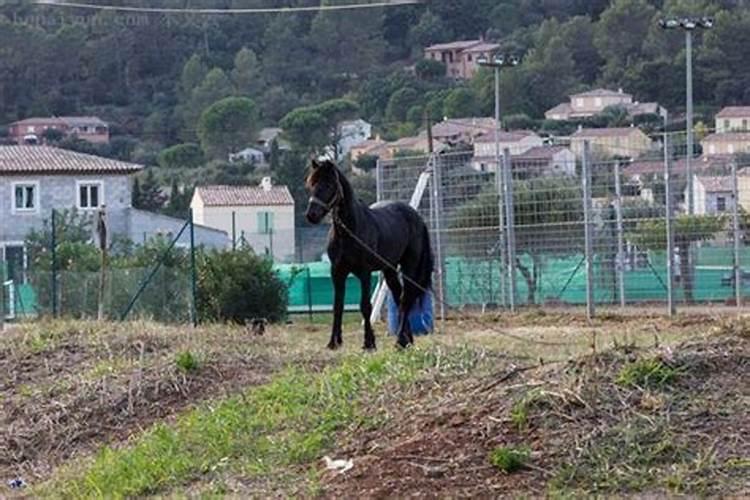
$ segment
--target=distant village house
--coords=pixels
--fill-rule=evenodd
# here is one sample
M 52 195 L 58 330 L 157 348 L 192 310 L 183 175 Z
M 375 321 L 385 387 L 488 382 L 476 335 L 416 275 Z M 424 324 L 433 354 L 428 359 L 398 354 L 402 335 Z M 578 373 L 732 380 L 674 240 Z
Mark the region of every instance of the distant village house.
M 59 132 L 63 138 L 74 137 L 96 144 L 105 144 L 109 142 L 109 125 L 98 117 L 92 116 L 65 116 L 61 117 L 39 117 L 29 118 L 11 123 L 9 127 L 9 137 L 17 144 L 24 145 L 42 144 L 46 143 L 45 134 L 46 130 L 54 130 Z
M 569 102 L 559 104 L 545 113 L 545 118 L 549 120 L 567 120 L 592 117 L 601 113 L 609 106 L 618 106 L 624 108 L 632 118 L 639 115 L 652 114 L 663 115 L 664 109 L 657 103 L 651 102 L 645 103 L 633 102 L 633 96 L 620 90 L 616 91 L 601 88 L 589 91 L 571 95 Z
M 446 68 L 446 76 L 450 78 L 465 80 L 471 79 L 479 68 L 478 59 L 483 57 L 488 58 L 499 49 L 500 45 L 479 40 L 458 41 L 447 43 L 433 45 L 424 49 L 425 58 L 432 60 L 439 61 L 445 64 Z
M 652 150 L 654 145 L 651 139 L 637 127 L 625 127 L 621 128 L 580 129 L 570 137 L 570 148 L 577 157 L 582 159 L 586 140 L 590 143 L 592 155 L 597 158 L 610 158 L 614 157 L 637 158 Z

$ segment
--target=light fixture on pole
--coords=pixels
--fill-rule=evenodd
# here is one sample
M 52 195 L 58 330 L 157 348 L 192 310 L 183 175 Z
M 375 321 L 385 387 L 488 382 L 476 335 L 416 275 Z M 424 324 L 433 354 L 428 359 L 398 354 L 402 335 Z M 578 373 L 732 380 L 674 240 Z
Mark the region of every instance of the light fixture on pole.
M 687 206 L 689 214 L 694 214 L 694 209 L 693 176 L 692 169 L 692 157 L 694 153 L 693 108 L 693 88 L 692 65 L 692 35 L 693 31 L 699 28 L 706 29 L 712 28 L 714 24 L 713 18 L 707 17 L 694 18 L 687 17 L 683 18 L 665 18 L 659 20 L 659 26 L 664 30 L 679 29 L 684 30 L 686 35 L 686 116 L 687 140 L 686 163 L 687 187 Z
M 509 266 L 505 261 L 506 246 L 505 237 L 503 229 L 503 200 L 502 196 L 503 190 L 503 176 L 501 170 L 501 155 L 499 138 L 501 125 L 500 118 L 500 100 L 499 83 L 500 69 L 506 67 L 512 67 L 517 66 L 520 62 L 519 58 L 513 55 L 505 55 L 495 54 L 491 59 L 485 56 L 483 56 L 477 59 L 477 64 L 482 67 L 493 68 L 494 72 L 495 88 L 495 124 L 494 131 L 495 153 L 495 166 L 496 186 L 498 193 L 498 208 L 500 232 L 500 238 L 501 260 L 503 267 Z M 504 302 L 506 295 L 506 280 L 501 279 L 502 284 L 501 291 Z M 513 305 L 513 299 L 509 302 Z

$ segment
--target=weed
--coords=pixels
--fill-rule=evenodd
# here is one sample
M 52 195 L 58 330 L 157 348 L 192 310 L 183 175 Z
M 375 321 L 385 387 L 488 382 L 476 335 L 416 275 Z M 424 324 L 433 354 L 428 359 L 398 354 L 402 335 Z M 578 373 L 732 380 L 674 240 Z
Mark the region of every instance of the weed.
M 515 447 L 498 447 L 491 452 L 489 457 L 491 464 L 506 473 L 512 473 L 522 468 L 528 460 L 530 455 L 530 451 L 528 447 L 517 448 Z
M 521 399 L 517 400 L 511 408 L 510 415 L 511 421 L 517 430 L 521 431 L 527 428 L 530 412 L 535 408 L 539 408 L 543 406 L 547 400 L 547 395 L 544 391 L 538 390 L 534 390 L 525 394 Z
M 620 371 L 616 379 L 617 384 L 628 387 L 639 387 L 646 388 L 661 387 L 673 383 L 679 375 L 679 370 L 664 363 L 660 360 L 653 358 L 648 359 L 640 359 L 623 367 Z
M 199 359 L 190 351 L 185 351 L 178 353 L 175 359 L 175 362 L 178 368 L 183 371 L 188 373 L 196 371 L 199 369 L 200 365 Z

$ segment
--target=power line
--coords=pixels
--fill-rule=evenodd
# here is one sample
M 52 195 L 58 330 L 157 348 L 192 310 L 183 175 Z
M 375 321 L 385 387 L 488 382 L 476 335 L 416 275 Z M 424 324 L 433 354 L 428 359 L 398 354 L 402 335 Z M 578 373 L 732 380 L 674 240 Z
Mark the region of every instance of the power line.
M 32 3 L 37 5 L 66 8 L 76 8 L 93 10 L 146 13 L 181 14 L 249 14 L 306 12 L 317 11 L 333 11 L 363 9 L 420 4 L 423 0 L 389 0 L 372 3 L 347 4 L 288 7 L 254 8 L 228 8 L 224 9 L 214 8 L 171 8 L 99 5 L 87 3 L 61 1 L 57 0 L 36 0 Z

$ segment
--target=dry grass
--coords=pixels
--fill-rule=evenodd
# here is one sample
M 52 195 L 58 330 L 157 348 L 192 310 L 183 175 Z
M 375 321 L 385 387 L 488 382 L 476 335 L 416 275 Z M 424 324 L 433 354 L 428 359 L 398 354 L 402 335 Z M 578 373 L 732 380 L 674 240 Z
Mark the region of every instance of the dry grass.
M 373 372 L 370 389 L 350 386 L 354 411 L 336 416 L 337 428 L 322 430 L 323 442 L 299 441 L 309 451 L 299 459 L 277 461 L 260 470 L 252 464 L 263 455 L 219 461 L 184 484 L 174 483 L 165 491 L 270 496 L 401 496 L 429 492 L 449 496 L 663 492 L 709 494 L 746 492 L 750 452 L 743 418 L 749 407 L 747 386 L 750 320 L 715 313 L 686 315 L 669 320 L 653 312 L 635 316 L 605 315 L 590 325 L 579 313 L 530 311 L 519 314 L 448 319 L 444 334 L 417 339 L 419 351 L 446 353 L 415 371 L 408 384 L 380 384 L 381 371 Z M 194 329 L 139 323 L 44 322 L 23 325 L 7 333 L 0 354 L 0 391 L 0 477 L 23 476 L 31 485 L 62 473 L 75 477 L 103 445 L 120 446 L 161 422 L 172 428 L 187 411 L 212 401 L 218 404 L 255 386 L 272 388 L 283 381 L 290 367 L 313 378 L 349 359 L 344 369 L 358 374 L 372 357 L 360 355 L 362 336 L 357 315 L 347 315 L 344 353 L 324 350 L 328 334 L 326 317 L 270 329 L 260 338 L 243 328 L 218 325 Z M 531 450 L 523 467 L 513 474 L 502 474 L 487 458 L 497 449 Z M 335 477 L 322 470 L 315 449 L 355 458 L 355 470 Z M 398 360 L 393 338 L 377 338 L 384 361 Z M 271 423 L 272 434 L 295 440 L 282 423 Z M 316 420 L 316 411 L 330 411 L 303 403 L 299 410 Z

